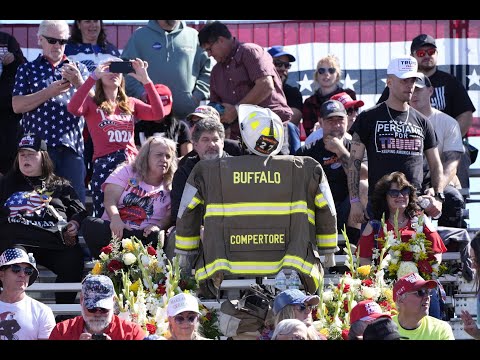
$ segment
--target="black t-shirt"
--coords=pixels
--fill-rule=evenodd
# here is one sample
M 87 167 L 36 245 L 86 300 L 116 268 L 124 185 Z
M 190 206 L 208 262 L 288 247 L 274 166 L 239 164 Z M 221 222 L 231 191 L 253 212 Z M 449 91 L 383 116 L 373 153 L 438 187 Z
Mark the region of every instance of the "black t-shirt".
M 360 113 L 349 131 L 351 134 L 357 133 L 366 150 L 369 163 L 368 177 L 369 183 L 369 195 L 373 192 L 376 182 L 384 175 L 396 171 L 403 172 L 407 178 L 417 189 L 421 189 L 423 178 L 423 159 L 424 151 L 437 146 L 436 134 L 432 125 L 422 114 L 410 106 L 408 111 L 400 112 L 390 108 L 392 119 L 387 111 L 386 103 L 382 103 Z
M 231 156 L 235 156 L 244 155 L 244 153 L 238 140 L 229 139 L 225 139 L 224 142 L 224 152 Z M 198 155 L 194 149 L 180 159 L 178 166 L 179 168 L 189 159 L 187 158 L 195 157 Z
M 303 99 L 301 94 L 298 88 L 290 85 L 286 83 L 283 84 L 283 89 L 287 102 L 288 106 L 292 108 L 296 108 L 301 111 L 303 110 Z
M 470 111 L 475 112 L 476 109 L 473 104 L 465 88 L 457 78 L 446 72 L 437 69 L 433 75 L 429 77 L 433 87 L 434 87 L 434 91 L 431 97 L 431 106 L 455 118 L 459 115 L 466 111 Z M 389 95 L 389 88 L 386 87 L 376 104 L 379 104 L 387 99 Z

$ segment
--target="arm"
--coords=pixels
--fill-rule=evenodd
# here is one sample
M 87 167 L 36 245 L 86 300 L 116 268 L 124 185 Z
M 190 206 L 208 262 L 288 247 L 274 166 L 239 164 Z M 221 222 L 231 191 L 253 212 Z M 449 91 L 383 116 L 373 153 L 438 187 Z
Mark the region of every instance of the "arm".
M 68 82 L 64 83 L 63 80 L 58 80 L 51 83 L 48 87 L 31 94 L 25 95 L 17 95 L 12 97 L 12 105 L 14 112 L 18 114 L 27 112 L 31 111 L 35 109 L 48 100 L 59 95 L 68 91 L 72 85 Z
M 436 147 L 425 150 L 425 153 L 428 163 L 431 174 L 431 180 L 432 186 L 435 192 L 442 192 L 445 186 L 445 182 L 443 176 L 444 170 L 440 158 L 437 147 Z
M 199 66 L 195 64 L 197 61 L 193 64 L 194 69 L 198 69 L 198 73 L 195 73 L 196 79 L 195 87 L 192 92 L 192 97 L 197 101 L 197 105 L 203 100 L 209 99 L 210 95 L 210 81 L 211 71 L 213 66 L 211 58 L 205 53 L 203 49 L 199 46 L 197 49 L 197 53 L 195 61 L 198 57 Z
M 348 187 L 351 200 L 355 200 L 351 204 L 351 209 L 350 214 L 353 221 L 359 223 L 363 223 L 367 217 L 366 211 L 359 200 L 360 194 L 360 173 L 365 150 L 365 145 L 362 143 L 358 134 L 354 133 L 352 137 L 350 156 L 348 163 L 348 170 L 347 174 L 348 182 Z
M 449 184 L 453 179 L 456 175 L 458 167 L 462 153 L 455 151 L 446 151 L 441 154 L 441 160 L 443 167 L 443 174 L 445 185 Z
M 117 237 L 119 239 L 123 239 L 123 229 L 128 228 L 130 231 L 130 227 L 122 221 L 119 212 L 117 205 L 122 194 L 124 189 L 122 186 L 110 183 L 105 184 L 104 191 L 104 207 L 107 214 L 111 222 L 110 227 L 112 231 L 112 235 Z
M 472 111 L 465 111 L 457 116 L 456 119 L 458 121 L 460 128 L 462 137 L 465 137 L 472 124 L 472 121 L 473 115 Z
M 348 177 L 348 165 L 350 158 L 350 153 L 341 140 L 335 137 L 329 135 L 324 138 L 325 148 L 330 151 L 335 153 L 340 161 L 343 169 Z M 360 172 L 360 180 L 364 180 L 368 178 L 368 169 L 366 165 L 362 162 Z
M 87 110 L 87 106 L 85 106 L 85 102 L 89 95 L 90 89 L 94 86 L 96 81 L 90 76 L 78 89 L 73 95 L 70 101 L 67 106 L 67 110 L 71 113 L 76 116 L 84 116 Z
M 464 326 L 464 331 L 475 339 L 480 341 L 480 329 L 477 327 L 475 319 L 472 316 L 467 310 L 462 310 L 460 315 Z

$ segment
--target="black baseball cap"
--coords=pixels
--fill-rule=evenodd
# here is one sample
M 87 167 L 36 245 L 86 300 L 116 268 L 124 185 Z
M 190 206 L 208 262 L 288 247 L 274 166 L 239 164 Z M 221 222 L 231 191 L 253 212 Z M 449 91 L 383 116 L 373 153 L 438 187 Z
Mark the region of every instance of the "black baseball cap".
M 344 106 L 340 101 L 334 100 L 328 100 L 321 105 L 320 114 L 323 119 L 325 119 L 336 116 L 344 117 L 347 116 L 347 113 Z
M 368 324 L 363 333 L 363 340 L 395 340 L 406 339 L 403 337 L 399 334 L 397 325 L 391 318 L 387 317 L 381 317 L 373 321 Z
M 20 141 L 18 145 L 18 150 L 22 149 L 26 149 L 32 151 L 47 151 L 47 145 L 45 141 L 36 135 L 31 133 L 26 133 L 28 134 L 24 134 Z
M 436 46 L 435 39 L 431 36 L 427 34 L 421 34 L 416 37 L 412 40 L 411 49 L 411 54 L 412 54 L 417 50 L 422 47 L 426 45 L 436 48 L 438 48 Z
M 419 88 L 421 88 L 428 87 L 426 88 L 432 87 L 432 85 L 428 77 L 422 73 L 419 73 L 420 76 L 416 79 L 415 86 Z

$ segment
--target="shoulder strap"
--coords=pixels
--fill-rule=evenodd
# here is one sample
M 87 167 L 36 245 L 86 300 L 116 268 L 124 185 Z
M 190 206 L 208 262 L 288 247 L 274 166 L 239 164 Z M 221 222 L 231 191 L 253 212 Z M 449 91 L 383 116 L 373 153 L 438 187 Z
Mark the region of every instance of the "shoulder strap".
M 374 243 L 376 249 L 378 246 L 377 240 L 381 227 L 381 222 L 378 220 L 372 219 L 374 220 L 370 220 L 370 225 L 371 225 L 373 229 L 374 239 Z

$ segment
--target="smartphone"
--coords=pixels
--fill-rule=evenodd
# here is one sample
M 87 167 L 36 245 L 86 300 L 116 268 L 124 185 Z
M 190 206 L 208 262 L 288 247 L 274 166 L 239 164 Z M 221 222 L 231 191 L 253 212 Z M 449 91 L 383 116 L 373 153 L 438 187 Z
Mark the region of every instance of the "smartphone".
M 113 73 L 127 73 L 136 72 L 133 68 L 133 63 L 129 61 L 118 61 L 114 62 L 111 62 L 109 66 L 109 71 Z
M 102 334 L 92 334 L 91 339 L 94 340 L 106 340 L 106 335 Z

